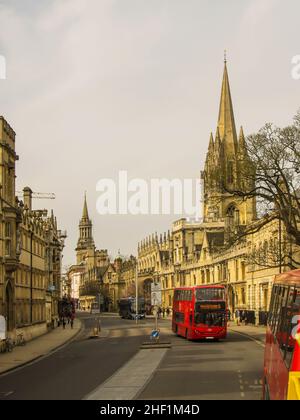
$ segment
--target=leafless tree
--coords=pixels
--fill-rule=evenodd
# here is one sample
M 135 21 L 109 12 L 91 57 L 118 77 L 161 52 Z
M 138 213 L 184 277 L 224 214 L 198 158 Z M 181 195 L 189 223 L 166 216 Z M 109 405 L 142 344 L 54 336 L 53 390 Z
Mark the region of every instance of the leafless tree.
M 261 222 L 245 230 L 244 234 L 247 235 L 259 230 L 273 218 L 279 219 L 291 243 L 300 246 L 300 110 L 295 117 L 292 125 L 282 128 L 267 123 L 259 132 L 248 137 L 245 145 L 247 153 L 239 162 L 241 176 L 238 189 L 230 189 L 224 185 L 224 189 L 228 192 L 246 200 L 255 197 Z M 298 265 L 298 261 L 293 261 L 290 255 L 291 263 Z M 273 258 L 275 265 L 277 257 Z

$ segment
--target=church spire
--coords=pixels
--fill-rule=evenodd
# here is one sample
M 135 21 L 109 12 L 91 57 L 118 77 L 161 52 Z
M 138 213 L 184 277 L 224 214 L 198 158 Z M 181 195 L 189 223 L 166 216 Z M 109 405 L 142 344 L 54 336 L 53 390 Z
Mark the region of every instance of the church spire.
M 86 256 L 89 251 L 94 251 L 95 247 L 93 237 L 92 226 L 92 222 L 89 218 L 86 194 L 85 192 L 84 200 L 84 204 L 83 208 L 82 217 L 79 224 L 79 237 L 76 250 L 77 258 L 77 264 L 80 264 L 84 260 Z
M 227 57 L 225 52 L 224 61 L 224 70 L 218 122 L 215 139 L 210 141 L 207 157 L 202 175 L 204 193 L 203 208 L 204 220 L 210 222 L 223 222 L 237 212 L 241 215 L 238 223 L 245 225 L 254 220 L 256 216 L 255 205 L 255 198 L 241 201 L 239 196 L 229 192 L 237 190 L 241 188 L 250 188 L 244 183 L 245 171 L 253 171 L 253 166 L 250 159 L 247 154 L 247 147 L 244 134 L 242 128 L 238 139 L 236 128 L 232 102 L 227 67 Z M 212 154 L 212 145 L 214 145 L 214 150 Z M 251 190 L 254 187 L 250 185 Z
M 209 147 L 209 151 L 212 152 L 214 151 L 214 141 L 212 132 L 210 136 Z
M 220 104 L 218 124 L 218 128 L 220 133 L 221 140 L 224 141 L 224 145 L 228 152 L 235 155 L 237 148 L 237 138 L 235 122 L 232 101 L 228 74 L 227 65 L 227 58 L 225 55 L 224 66 L 224 70 Z
M 240 129 L 239 140 L 239 149 L 242 150 L 246 150 L 246 143 L 244 133 L 242 125 Z
M 83 211 L 82 215 L 82 219 L 84 219 L 89 220 L 88 208 L 87 203 L 86 193 L 85 191 L 84 202 Z

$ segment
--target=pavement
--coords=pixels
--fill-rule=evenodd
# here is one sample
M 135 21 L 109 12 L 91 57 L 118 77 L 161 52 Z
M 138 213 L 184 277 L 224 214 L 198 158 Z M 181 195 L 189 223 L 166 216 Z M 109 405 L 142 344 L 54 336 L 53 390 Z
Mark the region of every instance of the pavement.
M 71 329 L 70 325 L 67 325 L 65 331 L 62 326 L 55 329 L 50 332 L 39 337 L 29 342 L 24 346 L 15 347 L 11 353 L 0 353 L 0 375 L 23 366 L 49 354 L 68 343 L 80 333 L 82 326 L 80 319 L 75 319 L 73 329 Z
M 266 335 L 266 327 L 262 326 L 248 325 L 242 325 L 238 326 L 232 322 L 231 322 L 228 327 L 229 331 L 232 331 L 251 338 L 251 339 L 260 343 L 264 346 L 265 345 Z

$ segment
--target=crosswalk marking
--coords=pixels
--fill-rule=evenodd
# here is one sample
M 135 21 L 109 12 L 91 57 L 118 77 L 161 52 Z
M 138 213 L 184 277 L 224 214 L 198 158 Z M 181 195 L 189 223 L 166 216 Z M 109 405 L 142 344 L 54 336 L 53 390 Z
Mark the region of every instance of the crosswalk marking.
M 121 338 L 130 337 L 149 336 L 150 338 L 151 331 L 154 329 L 147 327 L 143 328 L 133 328 L 123 329 L 125 328 L 110 330 L 109 333 L 108 338 Z M 161 334 L 170 334 L 170 329 L 166 328 L 160 328 Z

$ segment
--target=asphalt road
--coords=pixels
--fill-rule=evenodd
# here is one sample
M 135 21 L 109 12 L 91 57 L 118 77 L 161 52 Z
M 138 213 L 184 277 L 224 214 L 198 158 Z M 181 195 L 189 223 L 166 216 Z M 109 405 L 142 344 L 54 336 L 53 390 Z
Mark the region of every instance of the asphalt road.
M 151 400 L 159 399 L 174 400 L 260 400 L 262 395 L 262 379 L 264 350 L 263 346 L 237 333 L 229 332 L 227 340 L 220 342 L 189 342 L 179 337 L 172 337 L 172 347 L 156 372 L 152 380 L 140 395 L 138 399 Z
M 11 373 L 0 377 L 0 399 L 9 399 L 26 400 L 30 399 L 39 400 L 58 400 L 62 399 L 75 400 L 81 399 L 103 382 L 132 357 L 137 352 L 144 336 L 129 337 L 119 333 L 119 337 L 113 338 L 117 328 L 124 327 L 130 328 L 134 323 L 116 318 L 102 318 L 102 328 L 111 330 L 112 337 L 95 340 L 88 339 L 89 334 L 95 322 L 93 317 L 84 314 L 81 318 L 85 326 L 85 331 L 74 341 L 64 348 L 33 364 Z
M 94 318 L 89 315 L 80 315 L 86 329 L 76 340 L 60 350 L 32 364 L 0 377 L 0 399 L 15 400 L 80 400 L 90 393 L 112 375 L 138 352 L 143 341 L 147 340 L 153 324 L 152 320 L 140 321 L 138 328 L 133 321 L 122 320 L 116 317 L 102 317 L 102 329 L 107 331 L 106 337 L 95 340 L 88 339 L 89 332 L 94 324 Z M 236 333 L 230 333 L 227 341 L 218 343 L 210 342 L 192 343 L 171 334 L 169 321 L 161 321 L 163 336 L 172 341 L 172 347 L 149 383 L 140 395 L 138 399 L 259 399 L 261 395 L 260 383 L 263 359 L 263 348 L 251 340 Z

